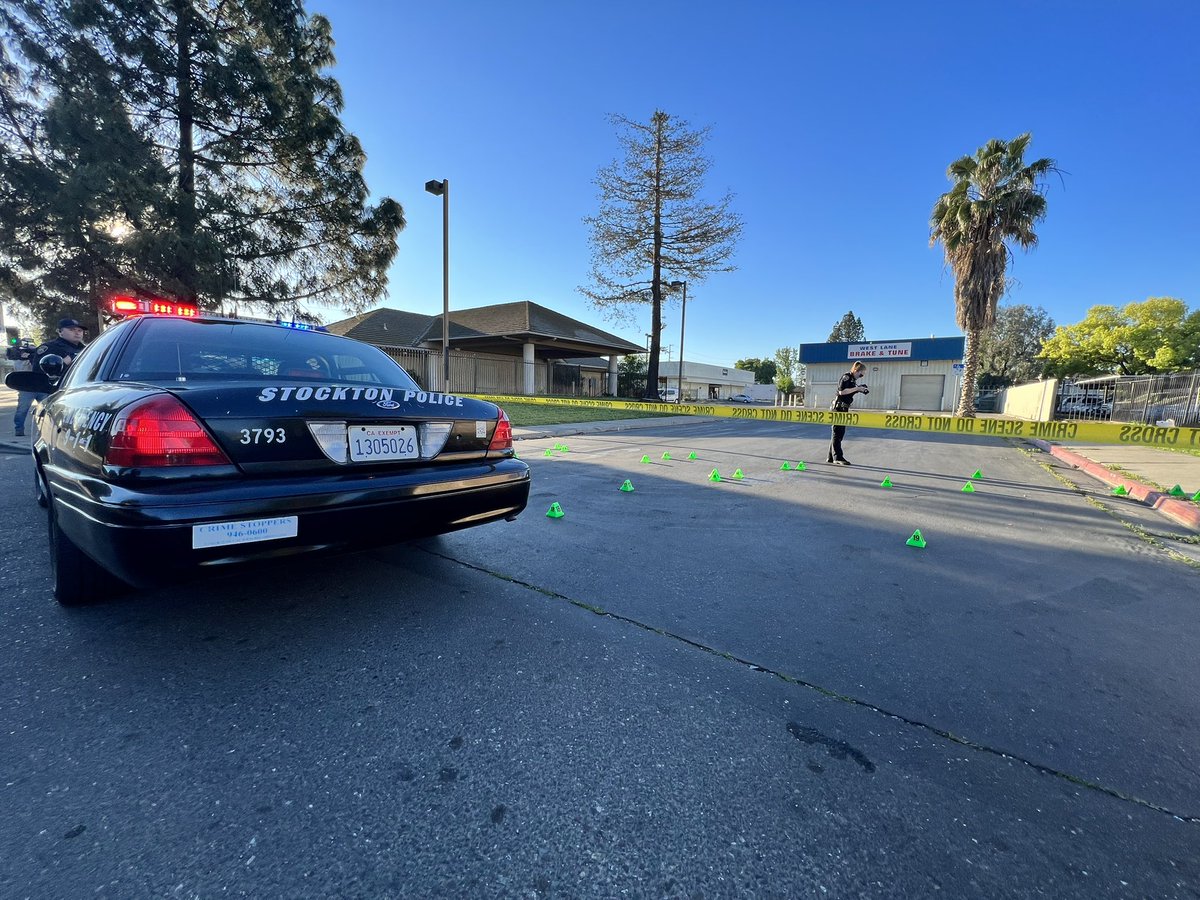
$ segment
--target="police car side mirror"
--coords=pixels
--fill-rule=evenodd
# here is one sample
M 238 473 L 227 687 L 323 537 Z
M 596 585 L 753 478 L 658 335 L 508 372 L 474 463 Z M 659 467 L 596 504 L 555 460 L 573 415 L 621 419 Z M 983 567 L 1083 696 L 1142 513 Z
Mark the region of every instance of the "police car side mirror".
M 53 391 L 53 385 L 49 377 L 44 372 L 28 371 L 14 371 L 5 376 L 4 382 L 7 387 L 13 390 L 37 393 L 49 393 Z
M 65 369 L 65 364 L 63 358 L 56 354 L 47 354 L 41 358 L 39 365 L 45 375 L 53 379 L 59 379 Z

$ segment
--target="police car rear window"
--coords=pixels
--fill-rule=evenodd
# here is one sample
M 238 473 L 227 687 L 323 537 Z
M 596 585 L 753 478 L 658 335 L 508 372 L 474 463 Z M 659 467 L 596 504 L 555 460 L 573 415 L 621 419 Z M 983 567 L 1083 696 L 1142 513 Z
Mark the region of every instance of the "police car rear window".
M 416 382 L 393 360 L 371 345 L 327 334 L 252 323 L 212 322 L 166 318 L 143 320 L 116 363 L 115 381 L 170 381 L 174 382 L 235 381 L 253 382 L 297 380 L 380 384 L 417 390 Z

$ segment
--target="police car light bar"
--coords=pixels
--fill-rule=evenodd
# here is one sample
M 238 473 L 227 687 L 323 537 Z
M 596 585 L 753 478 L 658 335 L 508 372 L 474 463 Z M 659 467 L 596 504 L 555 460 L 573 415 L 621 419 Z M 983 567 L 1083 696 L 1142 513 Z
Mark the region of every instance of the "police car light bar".
M 199 308 L 193 305 L 158 299 L 144 299 L 122 296 L 111 299 L 108 307 L 113 314 L 123 316 L 139 315 L 143 314 L 192 318 L 199 315 Z
M 279 318 L 275 318 L 275 324 L 277 325 L 297 330 L 326 332 L 327 328 L 323 325 L 314 324 L 292 321 L 284 321 Z

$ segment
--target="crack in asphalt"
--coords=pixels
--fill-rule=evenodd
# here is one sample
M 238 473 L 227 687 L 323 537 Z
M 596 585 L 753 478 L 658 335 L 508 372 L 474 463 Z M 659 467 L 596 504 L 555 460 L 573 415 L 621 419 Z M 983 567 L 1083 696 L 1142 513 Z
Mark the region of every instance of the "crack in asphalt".
M 808 680 L 774 669 L 670 631 L 571 597 L 554 590 L 421 546 L 424 552 L 449 562 L 529 590 L 589 612 L 675 641 L 692 648 L 788 683 L 814 691 L 825 697 L 876 713 L 914 728 L 919 729 L 968 749 L 1018 763 L 1040 773 L 1170 816 L 1185 823 L 1200 824 L 1200 816 L 1179 813 L 1159 804 L 1089 780 L 1001 749 L 977 742 L 926 722 L 894 712 L 869 701 L 844 694 Z

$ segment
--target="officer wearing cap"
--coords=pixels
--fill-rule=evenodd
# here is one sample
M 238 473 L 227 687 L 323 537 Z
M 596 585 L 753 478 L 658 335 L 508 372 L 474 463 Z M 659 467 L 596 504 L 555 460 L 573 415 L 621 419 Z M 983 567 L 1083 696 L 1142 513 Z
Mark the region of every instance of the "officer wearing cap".
M 27 356 L 29 363 L 34 371 L 41 371 L 40 364 L 43 357 L 50 354 L 59 355 L 63 360 L 65 365 L 69 365 L 84 347 L 83 340 L 85 330 L 81 323 L 72 318 L 62 318 L 58 324 L 58 337 L 39 346 Z M 18 402 L 14 417 L 14 433 L 18 438 L 25 435 L 24 426 L 28 412 L 35 401 L 40 403 L 47 395 L 43 393 L 20 391 L 18 395 Z
M 37 347 L 34 357 L 33 364 L 35 371 L 41 371 L 40 366 L 41 359 L 48 354 L 54 354 L 60 356 L 63 360 L 65 365 L 69 365 L 83 348 L 84 326 L 74 318 L 62 318 L 58 324 L 58 337 Z

